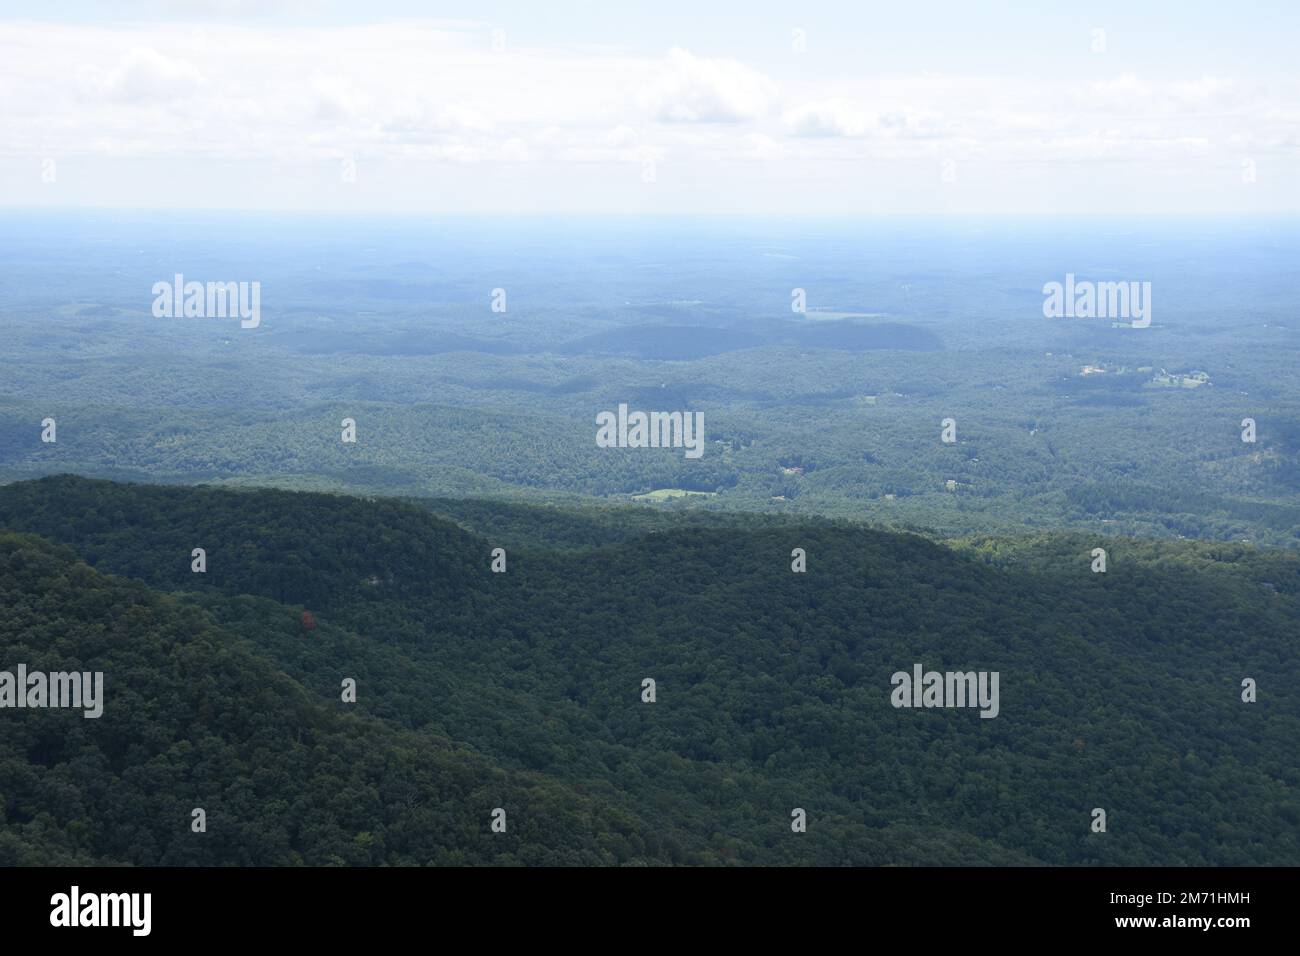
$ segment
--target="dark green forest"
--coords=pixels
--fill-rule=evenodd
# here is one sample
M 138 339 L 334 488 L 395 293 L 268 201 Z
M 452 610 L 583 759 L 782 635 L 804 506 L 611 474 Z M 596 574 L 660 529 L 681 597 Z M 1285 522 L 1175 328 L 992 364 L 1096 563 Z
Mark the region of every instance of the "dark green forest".
M 104 715 L 94 720 L 68 710 L 8 710 L 0 743 L 0 864 L 900 864 L 1248 865 L 1300 863 L 1300 664 L 1294 651 L 1300 599 L 1300 555 L 1242 544 L 1121 539 L 1079 534 L 969 537 L 953 541 L 813 517 L 627 508 L 573 509 L 470 501 L 373 499 L 304 492 L 134 485 L 63 476 L 0 486 L 0 668 L 104 671 Z M 936 669 L 1001 673 L 1000 714 L 985 720 L 973 709 L 894 709 L 889 676 L 916 663 Z M 1108 549 L 1107 573 L 1089 570 L 1094 547 Z M 190 810 L 206 809 L 207 833 L 190 832 Z M 1107 810 L 1107 833 L 1090 832 L 1092 808 Z M 791 809 L 807 810 L 807 833 L 791 832 Z M 1242 702 L 1242 679 L 1258 682 L 1258 702 Z M 508 832 L 492 833 L 490 814 L 505 808 Z M 206 550 L 207 572 L 191 571 L 192 549 Z M 791 572 L 792 549 L 806 551 L 807 572 Z M 506 548 L 506 572 L 492 572 L 492 550 Z M 356 703 L 341 700 L 343 679 L 357 680 Z M 643 679 L 656 681 L 656 702 L 642 702 Z

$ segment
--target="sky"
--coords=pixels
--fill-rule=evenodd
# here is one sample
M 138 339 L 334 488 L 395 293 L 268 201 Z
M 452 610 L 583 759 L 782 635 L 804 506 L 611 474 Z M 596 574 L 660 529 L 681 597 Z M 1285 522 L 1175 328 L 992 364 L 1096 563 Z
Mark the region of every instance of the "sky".
M 438 3 L 295 0 L 124 0 L 94 3 L 10 1 L 0 4 L 0 205 L 407 213 L 760 215 L 1083 214 L 1117 216 L 1213 213 L 1251 216 L 1300 213 L 1300 3 L 801 2 Z

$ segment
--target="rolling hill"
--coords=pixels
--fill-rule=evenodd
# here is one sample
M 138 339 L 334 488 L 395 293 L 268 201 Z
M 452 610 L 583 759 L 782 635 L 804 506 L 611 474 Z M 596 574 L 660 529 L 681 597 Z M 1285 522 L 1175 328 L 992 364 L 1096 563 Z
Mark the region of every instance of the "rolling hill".
M 1234 545 L 1107 540 L 1108 572 L 1089 571 L 1091 538 L 1058 535 L 945 543 L 843 523 L 719 515 L 646 519 L 639 509 L 611 509 L 582 522 L 564 509 L 462 509 L 463 526 L 426 503 L 278 491 L 124 485 L 65 476 L 0 487 L 5 616 L 0 663 L 104 670 L 107 702 L 99 721 L 57 711 L 2 713 L 22 729 L 0 740 L 0 855 L 12 863 L 54 857 L 105 862 L 431 863 L 450 862 L 937 864 L 1295 864 L 1300 858 L 1298 666 L 1294 652 L 1300 558 Z M 913 669 L 998 672 L 1002 696 L 996 720 L 968 708 L 894 708 L 890 676 Z M 206 843 L 187 829 L 191 807 L 208 808 Z M 506 807 L 509 832 L 490 833 L 488 813 Z M 1107 833 L 1089 832 L 1094 807 L 1108 810 Z M 342 679 L 357 680 L 357 703 L 340 702 Z M 791 832 L 792 809 L 807 810 L 807 833 Z M 1258 703 L 1241 701 L 1242 679 L 1258 682 Z M 505 574 L 490 570 L 495 547 L 507 547 Z M 191 571 L 192 549 L 205 548 L 207 572 Z M 791 571 L 792 549 L 806 551 L 807 572 Z M 643 702 L 645 679 L 655 681 L 656 701 Z

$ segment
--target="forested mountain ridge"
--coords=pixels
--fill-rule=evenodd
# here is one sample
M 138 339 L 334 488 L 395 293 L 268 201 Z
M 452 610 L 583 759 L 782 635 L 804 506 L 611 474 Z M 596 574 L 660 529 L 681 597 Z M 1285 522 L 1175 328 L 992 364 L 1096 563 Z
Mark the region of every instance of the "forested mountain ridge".
M 732 841 L 672 823 L 650 825 L 627 808 L 621 794 L 592 794 L 537 773 L 505 769 L 427 730 L 413 733 L 368 717 L 339 713 L 340 703 L 314 696 L 239 637 L 215 627 L 203 611 L 129 581 L 94 572 L 65 548 L 33 536 L 0 532 L 0 654 L 44 671 L 97 670 L 108 673 L 108 705 L 98 720 L 64 710 L 10 710 L 0 744 L 0 865 L 506 865 L 717 864 L 738 859 Z M 872 828 L 828 814 L 806 842 L 764 847 L 762 860 L 791 863 L 1026 863 L 1028 857 L 937 825 Z M 491 833 L 488 814 L 498 806 L 508 810 L 506 833 Z M 205 832 L 191 830 L 195 808 L 205 812 Z
M 328 710 L 352 707 L 391 734 L 457 740 L 509 773 L 532 773 L 606 803 L 644 841 L 650 832 L 670 843 L 618 842 L 607 861 L 889 863 L 1294 863 L 1300 860 L 1300 805 L 1296 800 L 1300 703 L 1296 693 L 1297 557 L 1236 546 L 1107 541 L 1109 570 L 1092 574 L 1087 536 L 1007 543 L 985 538 L 954 549 L 922 538 L 821 521 L 801 527 L 740 518 L 733 524 L 670 524 L 583 549 L 590 524 L 557 550 L 542 549 L 540 529 L 565 522 L 563 511 L 533 516 L 528 547 L 508 550 L 506 573 L 490 571 L 493 542 L 412 505 L 315 494 L 132 486 L 65 477 L 0 487 L 0 525 L 61 541 L 102 571 L 133 576 L 202 611 L 209 627 L 280 668 Z M 996 720 L 961 709 L 911 710 L 890 706 L 891 675 L 917 664 L 940 670 L 999 671 L 1002 697 Z M 788 816 L 796 806 L 808 810 L 808 833 L 792 834 Z M 357 704 L 339 704 L 339 681 L 357 678 Z M 1108 833 L 1088 832 L 1094 806 L 1111 814 Z M 1242 703 L 1240 682 L 1258 681 L 1259 702 Z M 207 573 L 190 571 L 194 547 L 207 549 Z M 298 623 L 304 607 L 315 613 L 319 628 L 306 634 Z M 795 547 L 807 553 L 806 573 L 790 570 Z M 656 680 L 657 701 L 641 700 L 646 677 Z M 426 863 L 401 851 L 384 860 Z
M 116 577 L 103 576 L 77 561 L 69 550 L 29 536 L 0 532 L 0 651 L 8 668 L 16 658 L 35 671 L 103 671 L 108 699 L 102 717 L 87 720 L 76 710 L 7 710 L 0 740 L 0 865 L 293 865 L 523 862 L 558 864 L 616 862 L 623 835 L 643 829 L 627 813 L 534 774 L 505 771 L 433 734 L 414 734 L 326 705 L 239 640 L 217 629 L 200 610 Z M 485 824 L 492 807 L 503 804 L 516 811 L 516 833 L 494 841 Z M 671 858 L 656 833 L 637 844 Z M 206 812 L 206 833 L 191 831 L 193 809 Z

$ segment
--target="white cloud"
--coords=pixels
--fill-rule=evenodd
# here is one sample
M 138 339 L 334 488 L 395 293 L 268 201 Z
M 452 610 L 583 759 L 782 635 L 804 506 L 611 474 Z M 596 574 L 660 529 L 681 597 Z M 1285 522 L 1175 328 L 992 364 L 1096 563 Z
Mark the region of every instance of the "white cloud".
M 317 74 L 311 78 L 310 84 L 313 96 L 312 115 L 323 121 L 336 122 L 345 121 L 355 117 L 370 106 L 369 97 L 351 83 L 335 75 Z
M 867 115 L 849 102 L 841 99 L 834 99 L 806 104 L 785 114 L 784 122 L 791 135 L 806 137 L 858 137 L 866 134 L 872 122 Z
M 137 47 L 128 51 L 122 58 L 118 66 L 99 78 L 97 92 L 104 97 L 130 103 L 164 103 L 192 96 L 204 83 L 204 77 L 196 67 L 187 61 L 167 56 L 150 47 Z
M 698 57 L 681 48 L 673 48 L 642 97 L 643 103 L 656 120 L 672 123 L 734 123 L 758 118 L 767 113 L 776 95 L 776 85 L 764 75 L 734 60 Z
M 934 168 L 941 159 L 985 163 L 1015 189 L 1015 164 L 1146 164 L 1155 174 L 1182 164 L 1198 170 L 1235 169 L 1243 155 L 1256 158 L 1277 182 L 1283 175 L 1269 158 L 1296 158 L 1300 81 L 1287 77 L 1126 72 L 1052 76 L 915 73 L 878 74 L 855 62 L 814 69 L 776 59 L 761 61 L 705 56 L 680 48 L 648 55 L 610 44 L 532 44 L 512 30 L 502 52 L 492 50 L 490 24 L 416 19 L 323 27 L 279 19 L 263 24 L 0 21 L 0 158 L 38 164 L 45 157 L 165 163 L 169 176 L 202 184 L 198 163 L 236 161 L 291 178 L 307 164 L 350 158 L 370 165 L 407 163 L 416 179 L 441 162 L 469 176 L 475 164 L 509 164 L 511 182 L 523 182 L 524 166 L 600 164 L 613 167 L 647 197 L 659 196 L 677 183 L 724 183 L 729 163 L 831 192 L 859 188 L 861 169 L 897 163 L 896 177 Z M 651 158 L 658 164 L 656 190 L 643 189 L 638 167 Z M 965 164 L 958 189 L 975 180 Z M 538 175 L 560 180 L 553 168 Z

